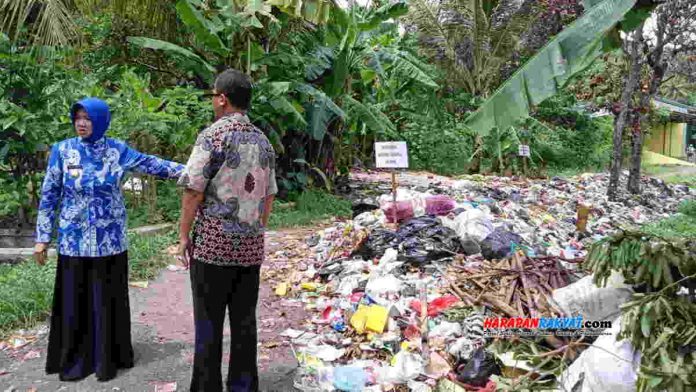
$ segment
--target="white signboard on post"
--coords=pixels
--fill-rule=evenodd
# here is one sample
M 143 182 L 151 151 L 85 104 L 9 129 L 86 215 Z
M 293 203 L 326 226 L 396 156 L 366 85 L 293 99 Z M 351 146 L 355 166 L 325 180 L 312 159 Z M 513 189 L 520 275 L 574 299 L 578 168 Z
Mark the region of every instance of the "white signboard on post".
M 376 142 L 375 146 L 376 168 L 390 168 L 394 169 L 399 168 L 408 168 L 408 150 L 406 142 Z
M 518 155 L 522 157 L 531 157 L 529 145 L 524 145 L 520 144 L 519 147 Z

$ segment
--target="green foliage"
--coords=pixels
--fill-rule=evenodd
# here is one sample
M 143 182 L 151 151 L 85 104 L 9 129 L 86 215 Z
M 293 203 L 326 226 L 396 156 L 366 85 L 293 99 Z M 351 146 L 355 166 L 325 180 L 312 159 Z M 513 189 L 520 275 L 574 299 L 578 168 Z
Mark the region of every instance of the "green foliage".
M 179 221 L 181 209 L 181 195 L 174 181 L 168 180 L 156 180 L 156 196 L 151 200 L 142 201 L 131 192 L 125 192 L 126 206 L 128 214 L 128 224 L 129 228 L 134 228 L 149 225 L 169 222 L 170 223 L 175 223 Z
M 603 287 L 612 271 L 618 271 L 622 273 L 627 283 L 635 285 L 645 284 L 652 288 L 659 289 L 673 283 L 676 277 L 671 269 L 676 268 L 682 275 L 688 275 L 696 272 L 696 260 L 694 255 L 689 252 L 689 246 L 694 245 L 690 240 L 676 239 L 666 239 L 653 235 L 641 232 L 632 232 L 624 231 L 601 240 L 593 244 L 585 260 L 584 267 L 594 273 L 594 281 L 598 286 Z
M 696 200 L 685 200 L 680 203 L 680 204 L 678 208 L 678 212 L 684 215 L 693 219 L 696 219 Z
M 573 169 L 597 169 L 601 170 L 608 165 L 611 159 L 613 126 L 613 118 L 610 116 L 591 118 L 584 108 L 579 105 L 573 96 L 566 94 L 562 94 L 544 102 L 538 107 L 534 118 L 541 121 L 528 121 L 530 137 L 530 147 L 533 154 L 537 153 L 541 160 L 554 170 Z
M 675 215 L 668 218 L 643 226 L 641 229 L 647 233 L 664 237 L 687 237 L 696 238 L 696 218 L 684 215 Z
M 621 272 L 628 283 L 637 286 L 643 285 L 648 287 L 648 294 L 638 293 L 634 294 L 631 301 L 622 305 L 622 326 L 618 339 L 628 339 L 634 348 L 642 354 L 637 384 L 637 391 L 687 390 L 686 385 L 693 385 L 696 366 L 694 355 L 684 355 L 681 350 L 696 341 L 696 305 L 689 298 L 675 295 L 681 285 L 688 286 L 687 280 L 696 280 L 696 257 L 693 252 L 696 236 L 689 238 L 665 238 L 642 232 L 621 232 L 597 242 L 592 247 L 585 261 L 585 267 L 593 271 L 595 283 L 603 287 L 612 270 Z M 679 209 L 688 214 L 693 214 L 692 201 L 682 205 Z M 683 215 L 692 220 L 693 216 Z
M 655 222 L 650 223 L 643 226 L 642 230 L 647 233 L 658 236 L 669 238 L 696 238 L 696 200 L 686 200 L 679 204 L 678 213 L 668 218 Z
M 450 119 L 447 121 L 437 122 L 429 124 L 419 123 L 407 123 L 398 134 L 408 143 L 410 164 L 411 168 L 418 170 L 426 170 L 445 175 L 465 174 L 473 152 L 472 145 L 472 138 L 470 132 L 460 124 Z
M 140 281 L 154 279 L 162 268 L 173 261 L 168 259 L 164 252 L 167 247 L 177 244 L 178 238 L 178 234 L 174 229 L 166 234 L 151 236 L 145 236 L 132 234 L 128 234 L 129 248 L 128 252 L 130 269 L 128 278 L 132 281 Z
M 18 328 L 28 328 L 35 322 L 49 316 L 52 299 L 56 265 L 54 260 L 50 260 L 43 268 L 32 261 L 27 261 L 16 265 L 0 264 L 0 314 L 0 338 Z
M 479 0 L 460 0 L 437 2 L 423 0 L 410 1 L 411 9 L 406 21 L 415 26 L 421 43 L 420 51 L 430 60 L 436 62 L 450 76 L 446 82 L 449 86 L 463 88 L 466 92 L 477 95 L 487 95 L 500 81 L 501 69 L 513 56 L 522 34 L 535 22 L 539 7 L 535 5 L 528 7 L 533 9 L 515 9 L 505 2 L 490 2 Z
M 601 36 L 615 26 L 634 5 L 637 0 L 621 0 L 613 1 L 605 0 L 606 6 L 595 6 L 559 34 L 535 55 L 511 77 L 468 119 L 466 124 L 480 134 L 485 135 L 493 128 L 506 129 L 522 119 L 527 117 L 533 108 L 548 98 L 560 92 L 562 87 L 571 80 L 572 76 L 586 69 L 601 53 Z
M 295 203 L 293 207 L 288 207 L 278 201 L 275 202 L 273 211 L 269 219 L 269 228 L 274 229 L 305 226 L 335 217 L 340 218 L 346 218 L 350 217 L 352 212 L 351 203 L 348 201 L 322 191 L 314 190 L 310 190 L 293 197 Z
M 664 291 L 652 294 L 634 294 L 632 301 L 622 305 L 622 329 L 618 339 L 628 339 L 636 350 L 641 353 L 641 360 L 637 383 L 637 391 L 685 391 L 695 384 L 696 361 L 693 355 L 685 355 L 681 353 L 682 349 L 696 342 L 696 304 L 683 297 L 677 297 Z
M 210 102 L 200 99 L 201 92 L 188 87 L 174 87 L 155 94 L 149 91 L 149 78 L 140 76 L 127 69 L 116 83 L 118 90 L 115 94 L 104 97 L 111 107 L 113 121 L 109 132 L 110 136 L 129 141 L 137 148 L 152 154 L 156 154 L 167 158 L 185 162 L 199 131 L 208 124 L 213 113 Z

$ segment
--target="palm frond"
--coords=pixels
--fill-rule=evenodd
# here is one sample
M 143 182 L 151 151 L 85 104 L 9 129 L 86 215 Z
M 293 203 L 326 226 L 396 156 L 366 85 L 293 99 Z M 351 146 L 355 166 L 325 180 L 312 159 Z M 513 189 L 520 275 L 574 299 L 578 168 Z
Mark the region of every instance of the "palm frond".
M 11 39 L 15 40 L 19 38 L 24 30 L 27 29 L 35 45 L 48 46 L 63 45 L 78 37 L 77 27 L 73 21 L 72 11 L 74 6 L 73 2 L 66 0 L 0 0 L 0 15 L 3 15 L 0 27 L 1 31 L 6 33 Z

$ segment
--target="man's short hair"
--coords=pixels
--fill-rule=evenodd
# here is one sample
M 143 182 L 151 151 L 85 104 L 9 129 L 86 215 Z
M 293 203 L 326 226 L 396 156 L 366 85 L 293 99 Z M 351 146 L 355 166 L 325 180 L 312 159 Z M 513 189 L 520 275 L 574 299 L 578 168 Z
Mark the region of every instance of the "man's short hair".
M 252 93 L 252 83 L 250 77 L 240 71 L 232 69 L 228 69 L 217 76 L 214 85 L 216 91 L 225 95 L 231 105 L 239 109 L 246 110 L 250 108 Z

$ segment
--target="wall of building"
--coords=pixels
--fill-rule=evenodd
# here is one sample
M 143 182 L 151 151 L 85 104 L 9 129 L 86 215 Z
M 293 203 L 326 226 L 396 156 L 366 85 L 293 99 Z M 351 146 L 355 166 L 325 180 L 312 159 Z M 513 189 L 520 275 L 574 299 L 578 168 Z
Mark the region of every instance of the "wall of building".
M 650 134 L 646 139 L 644 143 L 645 148 L 654 152 L 672 157 L 682 159 L 686 157 L 685 150 L 686 123 L 667 123 L 660 126 L 657 126 L 652 129 Z

